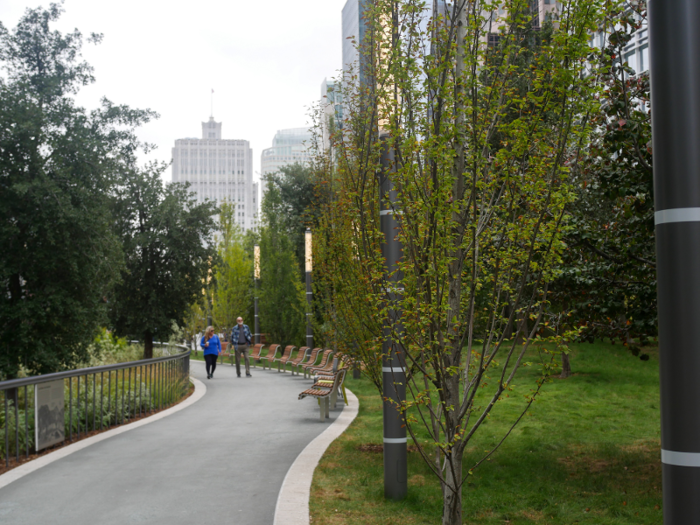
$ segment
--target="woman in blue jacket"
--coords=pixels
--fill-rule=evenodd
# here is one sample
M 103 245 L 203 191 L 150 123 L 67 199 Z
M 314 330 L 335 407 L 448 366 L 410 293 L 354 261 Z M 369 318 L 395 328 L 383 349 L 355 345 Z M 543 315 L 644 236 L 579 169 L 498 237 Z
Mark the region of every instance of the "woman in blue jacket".
M 200 345 L 202 347 L 206 365 L 207 379 L 211 379 L 215 370 L 218 357 L 222 351 L 221 344 L 218 336 L 214 334 L 214 328 L 210 325 L 206 330 L 204 335 L 201 340 Z

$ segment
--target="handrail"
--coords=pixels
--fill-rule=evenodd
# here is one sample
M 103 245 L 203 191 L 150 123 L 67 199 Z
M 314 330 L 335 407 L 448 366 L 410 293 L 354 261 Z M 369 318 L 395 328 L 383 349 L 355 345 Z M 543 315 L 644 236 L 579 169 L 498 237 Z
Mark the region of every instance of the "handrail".
M 5 467 L 9 468 L 11 455 L 16 466 L 23 455 L 27 460 L 32 450 L 36 452 L 55 444 L 74 442 L 74 434 L 79 439 L 93 431 L 99 431 L 154 412 L 171 405 L 186 396 L 188 390 L 191 349 L 185 346 L 153 342 L 159 346 L 167 345 L 183 350 L 177 354 L 120 363 L 90 367 L 4 381 L 0 382 L 0 440 L 4 441 L 4 446 L 0 445 L 0 458 L 4 458 Z
M 191 354 L 191 350 L 182 345 L 170 345 L 186 349 L 184 351 L 174 355 L 126 362 L 109 365 L 103 365 L 73 370 L 59 372 L 3 381 L 0 381 L 0 391 L 8 389 L 37 384 L 52 381 L 103 372 L 118 370 L 155 363 L 184 358 Z

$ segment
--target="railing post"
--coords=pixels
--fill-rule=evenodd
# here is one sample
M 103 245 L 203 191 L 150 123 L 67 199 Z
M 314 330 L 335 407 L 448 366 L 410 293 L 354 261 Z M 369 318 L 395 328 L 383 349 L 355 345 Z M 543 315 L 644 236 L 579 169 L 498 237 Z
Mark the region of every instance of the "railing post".
M 18 463 L 22 452 L 28 459 L 31 448 L 35 450 L 39 443 L 32 447 L 29 432 L 29 412 L 33 404 L 36 418 L 38 408 L 34 399 L 38 395 L 37 385 L 57 381 L 61 383 L 62 400 L 65 393 L 67 379 L 68 407 L 67 431 L 64 435 L 63 444 L 73 441 L 73 419 L 76 418 L 77 439 L 87 437 L 91 431 L 104 430 L 105 399 L 107 395 L 107 413 L 115 413 L 114 425 L 141 416 L 144 386 L 142 382 L 144 371 L 150 369 L 156 373 L 151 382 L 156 387 L 154 401 L 158 408 L 171 405 L 188 393 L 189 352 L 186 348 L 183 353 L 165 358 L 159 358 L 158 362 L 144 361 L 99 366 L 32 377 L 0 381 L 1 400 L 0 409 L 4 417 L 4 447 L 6 466 L 9 466 L 10 454 Z M 111 373 L 114 369 L 115 375 L 114 411 L 111 410 Z M 104 372 L 108 373 L 106 393 Z M 138 395 L 134 383 L 139 380 Z M 20 393 L 24 396 L 23 410 L 20 406 L 22 397 Z M 90 425 L 90 410 L 92 410 L 92 429 Z M 24 452 L 20 439 L 25 439 Z M 99 392 L 97 387 L 98 373 L 100 385 Z M 139 413 L 134 405 L 139 402 Z M 119 387 L 121 382 L 121 407 Z M 110 417 L 108 428 L 113 424 Z M 98 393 L 101 400 L 97 404 Z M 75 396 L 73 385 L 75 379 Z M 120 379 L 119 370 L 123 373 Z M 23 423 L 20 416 L 24 417 Z

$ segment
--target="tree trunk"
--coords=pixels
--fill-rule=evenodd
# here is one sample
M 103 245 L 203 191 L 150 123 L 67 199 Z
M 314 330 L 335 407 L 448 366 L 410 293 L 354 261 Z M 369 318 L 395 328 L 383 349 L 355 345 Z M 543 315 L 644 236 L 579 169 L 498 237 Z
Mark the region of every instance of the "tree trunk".
M 445 473 L 446 486 L 443 489 L 443 508 L 442 525 L 462 525 L 462 500 L 461 493 L 463 453 L 460 447 L 456 447 L 451 450 L 449 459 L 447 457 L 447 467 Z
M 526 340 L 529 335 L 528 318 L 528 313 L 524 311 L 520 314 L 516 315 L 517 319 L 517 324 L 518 330 L 517 336 L 516 343 L 521 345 L 525 343 Z
M 146 331 L 143 336 L 144 342 L 144 359 L 151 359 L 153 356 L 153 336 L 150 331 Z
M 562 367 L 562 371 L 559 377 L 562 379 L 568 378 L 571 374 L 571 371 L 569 355 L 566 353 L 561 353 Z

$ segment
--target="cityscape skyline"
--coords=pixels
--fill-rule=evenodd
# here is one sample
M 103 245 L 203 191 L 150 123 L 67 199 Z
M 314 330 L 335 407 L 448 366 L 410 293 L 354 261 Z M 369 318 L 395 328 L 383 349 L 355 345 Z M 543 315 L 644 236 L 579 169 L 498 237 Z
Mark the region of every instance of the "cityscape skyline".
M 214 89 L 213 116 L 226 124 L 225 137 L 247 139 L 253 151 L 253 176 L 260 172 L 260 152 L 270 145 L 277 130 L 305 126 L 310 120 L 306 115 L 318 98 L 318 86 L 323 78 L 335 76 L 341 67 L 341 10 L 346 0 L 305 0 L 304 16 L 299 16 L 298 5 L 280 0 L 272 0 L 267 4 L 273 16 L 262 18 L 254 3 L 221 4 L 212 0 L 202 0 L 195 9 L 175 9 L 171 3 L 155 0 L 147 3 L 125 0 L 106 17 L 103 5 L 87 0 L 64 0 L 64 14 L 54 27 L 67 33 L 77 28 L 86 37 L 93 32 L 104 34 L 103 42 L 98 45 L 86 44 L 83 49 L 84 59 L 94 67 L 95 83 L 80 90 L 75 102 L 88 110 L 98 107 L 103 96 L 116 104 L 124 104 L 134 108 L 151 108 L 162 117 L 137 129 L 137 137 L 158 147 L 152 153 L 140 156 L 141 161 L 169 162 L 175 139 L 197 135 L 197 123 L 211 116 L 211 90 Z M 49 4 L 40 0 L 6 0 L 0 3 L 0 20 L 7 29 L 14 28 L 26 9 Z M 284 104 L 277 104 L 271 111 L 270 101 L 279 100 L 279 85 L 284 85 Z M 164 173 L 164 180 L 171 180 L 171 168 Z

